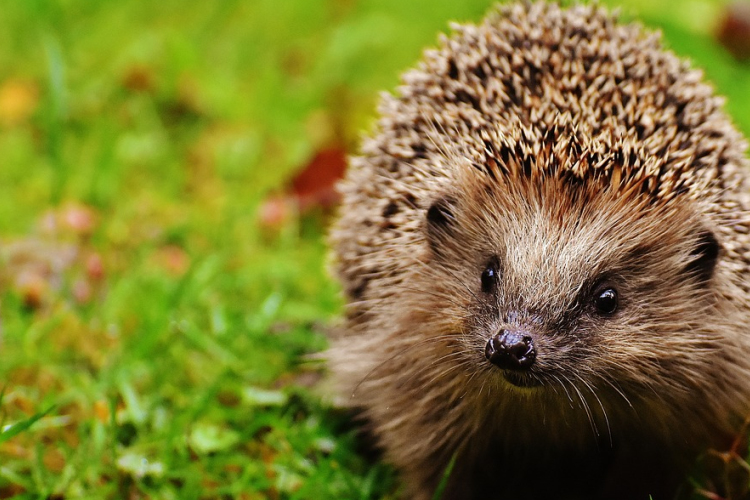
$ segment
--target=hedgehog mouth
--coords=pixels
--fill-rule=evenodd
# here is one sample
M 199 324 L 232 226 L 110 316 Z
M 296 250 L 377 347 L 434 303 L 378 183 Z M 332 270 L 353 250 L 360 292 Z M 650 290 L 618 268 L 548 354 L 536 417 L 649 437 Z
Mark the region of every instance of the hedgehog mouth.
M 512 385 L 521 388 L 529 388 L 541 386 L 541 382 L 538 378 L 526 373 L 520 373 L 516 371 L 503 370 L 503 375 L 504 379 Z

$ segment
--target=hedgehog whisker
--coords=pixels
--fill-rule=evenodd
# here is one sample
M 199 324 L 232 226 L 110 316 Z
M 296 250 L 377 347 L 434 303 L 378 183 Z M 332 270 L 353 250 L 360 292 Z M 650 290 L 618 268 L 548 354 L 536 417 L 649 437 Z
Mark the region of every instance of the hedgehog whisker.
M 453 335 L 448 334 L 440 336 L 424 339 L 412 344 L 409 346 L 398 351 L 392 356 L 389 357 L 374 367 L 357 383 L 352 392 L 350 399 L 355 397 L 356 393 L 360 386 L 379 370 L 385 367 L 402 356 L 405 355 L 416 348 L 432 344 L 437 341 L 453 339 Z
M 450 365 L 441 372 L 434 374 L 432 378 L 426 381 L 425 385 L 430 386 L 433 382 L 439 378 L 443 378 L 449 373 L 459 368 L 463 368 L 469 365 L 465 361 Z M 416 376 L 422 374 L 415 370 L 413 374 L 404 381 L 403 380 L 403 385 L 408 385 Z
M 573 405 L 573 399 L 570 393 L 567 388 L 566 384 L 556 375 L 555 376 L 554 374 L 550 376 L 556 381 L 559 386 L 563 388 L 568 399 L 572 409 Z
M 601 380 L 611 387 L 631 408 L 635 410 L 634 406 L 630 400 L 626 395 L 622 389 L 613 381 L 607 378 L 602 378 Z
M 450 373 L 460 368 L 470 367 L 470 364 L 464 361 L 449 366 L 440 372 L 434 374 L 432 378 L 429 379 L 426 383 L 427 386 L 429 386 L 438 379 L 443 378 Z
M 581 403 L 582 407 L 585 412 L 595 437 L 599 438 L 600 434 L 597 426 L 592 412 L 588 403 L 583 394 L 576 384 L 571 384 L 571 386 L 576 393 Z
M 578 374 L 576 374 L 576 378 L 589 390 L 596 400 L 599 405 L 603 415 L 607 429 L 610 445 L 613 445 L 613 440 L 611 428 L 609 418 L 606 410 L 604 406 L 593 385 Z
M 462 358 L 465 354 L 465 352 L 460 351 L 456 351 L 442 356 L 432 361 L 431 364 L 433 366 L 438 365 L 444 361 L 448 360 L 452 358 L 458 358 L 459 362 L 462 363 L 468 364 L 468 360 Z

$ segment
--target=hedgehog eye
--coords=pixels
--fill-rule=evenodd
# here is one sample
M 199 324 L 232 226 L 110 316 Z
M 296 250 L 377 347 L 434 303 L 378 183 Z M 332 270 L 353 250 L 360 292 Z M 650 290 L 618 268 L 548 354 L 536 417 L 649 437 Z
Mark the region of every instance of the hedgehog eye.
M 497 285 L 499 279 L 498 274 L 498 264 L 496 259 L 492 259 L 486 266 L 484 270 L 481 275 L 481 288 L 484 293 L 490 293 L 494 290 Z
M 603 315 L 611 315 L 617 310 L 618 304 L 618 295 L 616 290 L 611 287 L 602 287 L 596 291 L 593 298 L 593 302 L 597 312 Z

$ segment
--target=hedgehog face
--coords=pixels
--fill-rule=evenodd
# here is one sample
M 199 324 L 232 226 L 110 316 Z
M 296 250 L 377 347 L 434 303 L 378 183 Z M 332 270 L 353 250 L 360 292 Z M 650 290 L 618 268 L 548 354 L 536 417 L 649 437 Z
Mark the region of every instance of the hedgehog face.
M 470 192 L 450 193 L 435 200 L 426 213 L 425 229 L 432 258 L 450 275 L 441 281 L 461 284 L 445 295 L 451 297 L 446 309 L 459 302 L 472 312 L 461 316 L 461 349 L 472 356 L 478 370 L 486 376 L 502 378 L 511 386 L 539 389 L 581 385 L 602 390 L 650 387 L 660 381 L 670 385 L 676 371 L 708 370 L 715 361 L 711 351 L 722 342 L 721 320 L 711 321 L 715 300 L 710 284 L 720 252 L 718 242 L 688 202 L 657 206 L 642 198 L 626 198 L 602 188 L 597 182 L 586 185 L 551 178 L 541 186 L 517 179 L 512 184 L 496 181 L 477 184 Z

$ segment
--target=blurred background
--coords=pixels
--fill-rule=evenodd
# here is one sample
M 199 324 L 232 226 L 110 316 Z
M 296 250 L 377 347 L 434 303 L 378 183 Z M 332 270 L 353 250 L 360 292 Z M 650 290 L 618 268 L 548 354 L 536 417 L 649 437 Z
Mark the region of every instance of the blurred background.
M 396 498 L 400 489 L 394 474 L 356 435 L 356 424 L 324 396 L 324 366 L 309 355 L 326 349 L 325 333 L 342 307 L 337 285 L 326 275 L 324 234 L 335 204 L 334 184 L 361 137 L 373 124 L 378 91 L 395 89 L 400 71 L 406 70 L 452 21 L 478 21 L 493 3 L 487 0 L 319 0 L 190 2 L 167 0 L 146 4 L 136 1 L 26 0 L 3 3 L 0 12 L 0 429 L 0 498 L 240 498 L 245 499 Z M 728 99 L 727 109 L 743 132 L 750 133 L 750 5 L 703 0 L 627 0 L 602 2 L 620 9 L 623 17 L 663 30 L 666 46 L 693 61 Z

